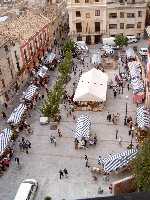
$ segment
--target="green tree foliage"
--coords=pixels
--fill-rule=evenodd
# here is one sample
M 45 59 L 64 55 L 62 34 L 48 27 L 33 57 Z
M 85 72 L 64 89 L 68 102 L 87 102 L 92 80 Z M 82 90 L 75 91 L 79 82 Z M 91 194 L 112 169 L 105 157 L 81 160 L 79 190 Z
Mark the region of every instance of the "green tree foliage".
M 63 52 L 65 53 L 67 51 L 73 51 L 75 47 L 75 42 L 71 40 L 67 40 L 69 41 L 66 41 L 63 48 Z
M 48 196 L 43 199 L 45 200 L 51 200 L 53 199 L 49 196 Z
M 119 46 L 120 48 L 124 46 L 127 46 L 128 44 L 128 38 L 126 36 L 120 35 L 118 35 L 116 36 L 114 41 L 115 41 L 116 46 Z
M 150 192 L 150 138 L 146 138 L 148 139 L 145 139 L 143 144 L 138 154 L 133 163 L 133 173 L 135 177 L 136 183 L 137 186 L 140 191 L 149 192 Z

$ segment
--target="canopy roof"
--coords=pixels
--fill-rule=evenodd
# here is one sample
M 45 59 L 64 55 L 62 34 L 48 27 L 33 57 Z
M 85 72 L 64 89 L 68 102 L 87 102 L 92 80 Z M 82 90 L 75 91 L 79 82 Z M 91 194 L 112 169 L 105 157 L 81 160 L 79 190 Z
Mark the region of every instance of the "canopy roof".
M 101 62 L 101 57 L 99 53 L 95 54 L 93 54 L 92 59 L 92 64 L 100 64 Z
M 94 68 L 89 71 L 84 73 L 83 73 L 79 81 L 74 97 L 73 101 L 94 101 L 101 102 L 106 101 L 107 84 L 108 78 L 107 74 L 104 73 L 100 70 L 98 70 Z

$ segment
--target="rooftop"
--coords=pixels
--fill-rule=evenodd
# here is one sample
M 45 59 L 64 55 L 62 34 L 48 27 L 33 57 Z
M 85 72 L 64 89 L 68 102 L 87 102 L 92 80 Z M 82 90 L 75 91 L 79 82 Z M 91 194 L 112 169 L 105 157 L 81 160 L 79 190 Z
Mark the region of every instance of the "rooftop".
M 45 17 L 40 14 L 36 14 L 30 11 L 31 10 L 26 10 L 22 15 L 18 16 L 14 19 L 14 18 L 8 21 L 1 23 L 0 24 L 0 45 L 1 43 L 1 39 L 3 39 L 7 37 L 12 39 L 16 39 L 20 41 L 22 43 L 26 41 L 32 36 L 49 23 L 50 23 L 50 19 L 49 19 Z

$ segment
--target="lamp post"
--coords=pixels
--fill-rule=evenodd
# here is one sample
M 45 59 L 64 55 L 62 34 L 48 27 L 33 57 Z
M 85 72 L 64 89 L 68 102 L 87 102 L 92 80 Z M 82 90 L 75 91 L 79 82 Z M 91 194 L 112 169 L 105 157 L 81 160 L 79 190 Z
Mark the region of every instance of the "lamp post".
M 124 125 L 127 125 L 127 120 L 128 108 L 128 104 L 127 99 L 128 101 L 128 96 L 126 96 L 126 102 L 125 106 L 126 104 L 125 108 L 125 112 Z

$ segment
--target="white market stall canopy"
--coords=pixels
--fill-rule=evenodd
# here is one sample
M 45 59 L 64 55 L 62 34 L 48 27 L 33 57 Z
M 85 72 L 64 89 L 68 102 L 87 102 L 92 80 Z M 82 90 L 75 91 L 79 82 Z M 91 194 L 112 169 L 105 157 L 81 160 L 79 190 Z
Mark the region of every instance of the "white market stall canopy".
M 88 51 L 88 48 L 85 42 L 86 41 L 78 41 L 75 43 L 78 50 Z
M 133 49 L 132 48 L 128 48 L 126 51 L 126 55 L 128 59 L 131 58 L 136 58 L 136 55 Z
M 28 99 L 26 100 L 31 100 L 34 95 L 36 92 L 38 88 L 38 87 L 32 84 L 32 85 L 29 86 L 25 92 L 23 96 L 23 98 Z
M 27 109 L 27 106 L 25 104 L 21 104 L 15 109 L 14 110 L 11 114 L 8 120 L 7 119 L 7 123 L 13 123 L 14 125 L 19 123 L 21 120 L 24 113 Z
M 91 123 L 87 115 L 81 115 L 78 119 L 77 121 L 75 134 L 75 138 L 82 139 L 82 137 L 88 138 L 89 137 L 90 127 L 91 127 Z
M 137 108 L 137 121 L 138 127 L 143 128 L 150 128 L 150 109 L 148 109 L 144 108 L 144 105 L 140 106 Z
M 105 173 L 106 172 L 111 172 L 122 168 L 123 167 L 128 165 L 130 161 L 134 159 L 137 156 L 135 155 L 139 152 L 135 149 L 132 149 L 119 153 L 112 155 L 109 156 L 103 159 L 100 158 L 98 161 L 99 164 L 103 165 Z
M 11 129 L 7 128 L 5 128 L 5 129 L 1 131 L 0 136 L 0 155 L 3 153 L 9 142 L 12 135 L 12 133 Z
M 37 73 L 37 75 L 43 78 L 46 74 L 48 69 L 46 66 L 42 66 Z
M 48 53 L 46 57 L 43 61 L 44 64 L 48 64 L 53 62 L 53 61 L 56 57 L 56 53 L 55 55 L 52 51 L 51 53 Z
M 107 84 L 108 78 L 107 74 L 102 72 L 101 70 L 98 70 L 94 68 L 89 71 L 84 73 L 83 73 L 80 79 L 74 96 L 73 101 L 89 101 L 102 102 L 106 101 Z
M 101 64 L 101 58 L 100 54 L 96 53 L 98 54 L 93 54 L 92 59 L 92 64 Z

